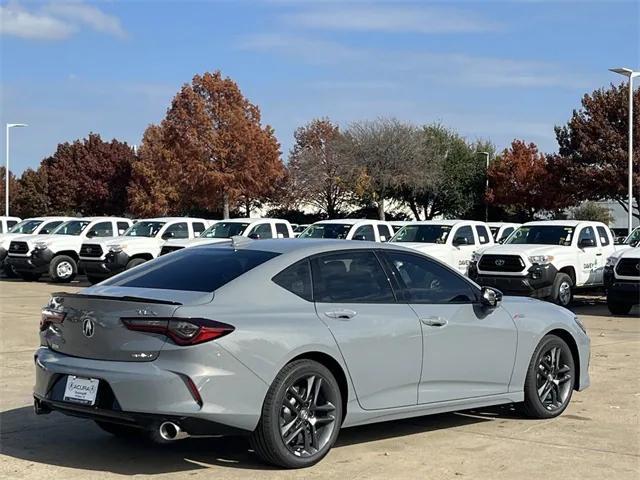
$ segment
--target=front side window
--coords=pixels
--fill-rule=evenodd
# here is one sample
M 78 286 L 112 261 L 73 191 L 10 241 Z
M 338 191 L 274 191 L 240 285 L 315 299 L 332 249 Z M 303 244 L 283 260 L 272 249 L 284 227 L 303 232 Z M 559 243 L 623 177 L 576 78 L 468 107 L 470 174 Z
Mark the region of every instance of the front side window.
M 352 226 L 351 224 L 327 223 L 318 223 L 309 226 L 298 238 L 313 238 L 336 239 L 346 239 Z
M 585 245 L 593 247 L 596 246 L 596 240 L 594 232 L 592 227 L 586 227 L 581 230 L 578 240 L 578 246 L 582 246 L 586 244 L 583 242 L 593 242 L 593 245 Z
M 42 220 L 25 220 L 15 225 L 10 229 L 8 233 L 27 234 L 32 234 L 37 227 L 42 224 Z
M 636 228 L 625 240 L 624 244 L 634 246 L 638 245 L 640 241 L 640 228 Z
M 154 260 L 146 263 L 103 282 L 102 285 L 125 287 L 143 288 L 205 292 L 212 292 L 252 269 L 275 257 L 278 253 L 253 250 L 236 250 L 224 248 L 199 248 L 186 248 L 168 255 L 161 256 Z
M 610 243 L 609 236 L 607 230 L 603 227 L 598 225 L 597 230 L 600 241 L 601 246 L 608 246 Z
M 370 241 L 375 241 L 375 235 L 374 230 L 372 225 L 363 225 L 358 227 L 354 234 L 352 238 L 355 240 Z
M 533 244 L 554 245 L 569 246 L 573 237 L 574 227 L 559 225 L 526 225 L 518 228 L 506 241 L 507 244 Z
M 276 223 L 275 225 L 278 238 L 289 238 L 289 231 L 286 224 L 282 223 Z
M 139 237 L 149 237 L 147 238 L 155 237 L 166 223 L 167 222 L 153 221 L 140 221 L 135 224 L 128 229 L 124 234 L 124 236 Z
M 454 243 L 461 245 L 474 245 L 475 241 L 472 230 L 471 226 L 463 226 L 458 228 L 455 234 L 454 239 Z
M 312 293 L 311 270 L 309 261 L 305 259 L 305 260 L 298 262 L 282 271 L 273 278 L 274 282 L 292 293 L 308 301 L 312 301 Z
M 60 235 L 79 236 L 87 227 L 91 222 L 87 220 L 72 220 L 63 223 L 50 233 Z
M 246 222 L 218 222 L 211 226 L 202 233 L 201 238 L 230 238 L 233 236 L 242 236 L 250 223 Z
M 498 241 L 503 241 L 507 239 L 515 229 L 514 227 L 506 227 L 501 234 L 499 239 L 496 240 Z
M 469 303 L 475 301 L 475 296 L 469 283 L 459 275 L 434 261 L 411 254 L 398 252 L 385 252 L 384 254 L 393 266 L 395 270 L 395 274 L 401 284 L 406 295 L 406 300 L 410 303 L 430 304 L 455 303 Z
M 117 223 L 118 235 L 123 235 L 130 225 L 126 222 L 118 221 Z
M 168 226 L 163 233 L 162 236 L 163 239 L 184 239 L 189 238 L 188 226 L 186 222 L 179 222 L 181 223 L 176 223 Z
M 273 238 L 271 224 L 267 223 L 265 224 L 261 224 L 254 227 L 249 234 L 249 238 L 264 239 L 268 239 Z
M 348 251 L 315 257 L 312 262 L 314 299 L 316 302 L 333 303 L 394 303 L 395 299 L 391 286 L 383 269 L 373 252 L 353 251 Z
M 392 242 L 408 242 L 429 243 L 444 244 L 446 241 L 451 231 L 452 227 L 447 225 L 437 225 L 409 225 L 405 226 L 393 237 Z
M 87 238 L 104 237 L 113 237 L 113 229 L 112 222 L 101 222 L 96 224 L 92 227 L 90 229 L 87 233 Z
M 482 225 L 476 225 L 475 228 L 476 228 L 476 232 L 478 236 L 480 244 L 485 244 L 490 242 L 490 238 L 492 238 L 486 227 Z

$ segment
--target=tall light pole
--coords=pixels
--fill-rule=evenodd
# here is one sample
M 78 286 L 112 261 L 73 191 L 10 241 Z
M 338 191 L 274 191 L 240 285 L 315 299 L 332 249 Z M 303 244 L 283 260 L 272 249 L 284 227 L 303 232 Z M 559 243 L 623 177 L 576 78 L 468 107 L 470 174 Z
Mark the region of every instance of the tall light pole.
M 614 68 L 609 71 L 625 76 L 629 79 L 629 89 L 628 98 L 629 106 L 628 129 L 628 234 L 630 235 L 632 231 L 633 217 L 633 184 L 632 180 L 633 176 L 633 78 L 640 75 L 640 71 L 635 71 L 628 68 Z
M 9 196 L 10 162 L 9 158 L 10 156 L 10 144 L 9 140 L 10 136 L 10 129 L 14 127 L 27 127 L 27 124 L 18 124 L 6 123 L 6 160 L 5 183 L 5 215 L 9 217 Z
M 488 201 L 486 197 L 488 193 L 489 187 L 489 180 L 488 173 L 490 158 L 490 152 L 482 151 L 480 151 L 476 153 L 478 153 L 486 156 L 486 171 L 485 169 L 486 174 L 485 197 L 485 222 L 488 222 Z

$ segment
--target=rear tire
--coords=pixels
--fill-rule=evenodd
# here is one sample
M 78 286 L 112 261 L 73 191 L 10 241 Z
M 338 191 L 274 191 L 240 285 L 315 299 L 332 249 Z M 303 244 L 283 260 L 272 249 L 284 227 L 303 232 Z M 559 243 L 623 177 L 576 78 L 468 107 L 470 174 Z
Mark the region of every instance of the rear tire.
M 257 455 L 265 462 L 285 468 L 299 468 L 308 467 L 320 461 L 329 451 L 336 441 L 342 421 L 343 412 L 341 391 L 332 373 L 321 364 L 312 360 L 302 359 L 286 365 L 277 375 L 267 393 L 263 406 L 261 418 L 256 429 L 250 437 L 250 444 Z
M 60 283 L 67 283 L 72 281 L 77 274 L 78 269 L 76 261 L 72 257 L 65 255 L 60 255 L 53 258 L 50 263 L 49 270 L 49 274 L 53 282 Z
M 558 273 L 555 278 L 552 288 L 551 300 L 558 305 L 564 307 L 568 307 L 571 303 L 573 299 L 573 283 L 569 275 L 562 273 Z
M 615 315 L 628 315 L 633 305 L 630 303 L 625 303 L 613 300 L 609 297 L 607 297 L 607 305 L 610 312 Z
M 126 266 L 126 270 L 128 270 L 142 264 L 143 262 L 144 264 L 147 260 L 140 258 L 136 258 L 129 261 Z
M 533 354 L 526 375 L 524 389 L 525 400 L 523 406 L 523 412 L 529 417 L 541 419 L 547 419 L 557 417 L 567 408 L 571 398 L 575 383 L 575 365 L 572 353 L 565 341 L 554 335 L 547 335 L 540 341 Z
M 96 420 L 95 423 L 104 431 L 110 434 L 120 438 L 134 438 L 139 437 L 143 434 L 143 430 L 130 426 Z

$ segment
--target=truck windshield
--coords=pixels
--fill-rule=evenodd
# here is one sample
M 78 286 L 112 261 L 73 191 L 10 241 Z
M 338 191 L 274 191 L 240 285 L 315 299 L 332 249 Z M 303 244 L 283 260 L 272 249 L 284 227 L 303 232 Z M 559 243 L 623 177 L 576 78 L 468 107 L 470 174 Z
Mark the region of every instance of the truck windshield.
M 346 239 L 352 226 L 351 224 L 327 223 L 317 223 L 310 226 L 300 234 L 298 238 L 313 238 L 336 239 Z
M 25 220 L 20 222 L 12 227 L 8 232 L 9 233 L 29 234 L 33 233 L 36 228 L 44 221 L 41 220 Z
M 407 242 L 430 243 L 444 244 L 448 237 L 452 227 L 448 225 L 407 225 L 397 232 L 391 241 L 394 242 Z
M 125 236 L 138 237 L 155 237 L 161 229 L 165 224 L 167 222 L 151 221 L 140 221 L 135 224 L 128 229 L 123 235 Z
M 50 233 L 57 235 L 79 236 L 87 227 L 92 221 L 86 220 L 73 220 L 65 222 L 60 225 L 54 230 Z
M 230 238 L 233 236 L 241 236 L 250 224 L 249 222 L 237 223 L 239 222 L 218 222 L 206 229 L 200 236 L 200 238 Z
M 535 225 L 533 226 L 523 226 L 519 228 L 507 239 L 506 244 L 536 244 L 553 245 L 570 246 L 575 227 L 559 225 Z
M 626 239 L 624 242 L 625 245 L 630 245 L 634 247 L 639 245 L 640 243 L 640 228 L 636 228 Z

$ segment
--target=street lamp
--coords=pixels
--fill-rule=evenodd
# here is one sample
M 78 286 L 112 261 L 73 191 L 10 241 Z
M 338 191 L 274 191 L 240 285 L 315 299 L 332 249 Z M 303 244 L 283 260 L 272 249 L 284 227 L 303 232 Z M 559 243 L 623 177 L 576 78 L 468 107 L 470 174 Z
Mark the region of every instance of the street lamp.
M 635 71 L 628 68 L 615 68 L 609 70 L 615 73 L 628 77 L 629 81 L 629 91 L 628 98 L 629 102 L 628 135 L 628 213 L 628 234 L 630 235 L 632 231 L 633 211 L 633 197 L 632 193 L 633 187 L 632 177 L 633 171 L 633 78 L 640 75 L 640 71 Z
M 481 154 L 486 156 L 486 174 L 485 197 L 485 222 L 488 222 L 488 201 L 486 197 L 488 195 L 489 185 L 489 179 L 488 175 L 490 156 L 490 152 L 483 151 L 479 151 L 478 154 Z
M 26 127 L 29 125 L 23 124 L 18 124 L 6 123 L 6 160 L 5 183 L 5 215 L 9 217 L 9 182 L 10 176 L 9 172 L 10 164 L 9 158 L 10 154 L 10 150 L 9 133 L 11 128 L 16 127 Z

